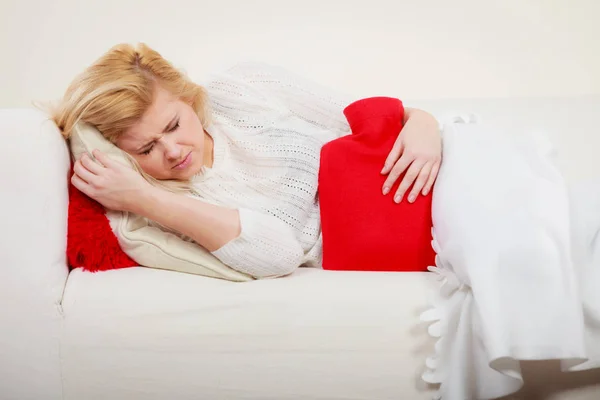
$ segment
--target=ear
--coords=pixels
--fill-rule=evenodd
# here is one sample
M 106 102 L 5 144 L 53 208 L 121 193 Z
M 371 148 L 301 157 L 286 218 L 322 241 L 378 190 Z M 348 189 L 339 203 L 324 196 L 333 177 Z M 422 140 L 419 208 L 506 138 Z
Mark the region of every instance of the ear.
M 86 153 L 93 158 L 92 151 L 96 148 L 112 159 L 125 165 L 133 169 L 133 166 L 123 151 L 105 138 L 102 135 L 96 128 L 89 124 L 80 122 L 73 129 L 69 142 L 70 150 L 74 160 L 78 160 L 82 155 Z

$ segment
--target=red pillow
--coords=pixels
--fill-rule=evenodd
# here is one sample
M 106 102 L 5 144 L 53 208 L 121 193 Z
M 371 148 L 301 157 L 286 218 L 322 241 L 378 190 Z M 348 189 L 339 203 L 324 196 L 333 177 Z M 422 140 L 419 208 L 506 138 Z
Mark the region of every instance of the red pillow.
M 432 201 L 431 192 L 426 196 L 419 195 L 415 203 L 408 203 L 406 196 L 399 205 L 392 200 L 401 179 L 397 181 L 389 195 L 385 196 L 381 192 L 386 177 L 380 173 L 384 163 L 403 126 L 404 110 L 402 102 L 398 99 L 383 97 L 375 97 L 357 101 L 345 108 L 344 112 L 353 133 L 329 142 L 322 148 L 319 177 L 319 195 L 323 241 L 323 268 L 329 270 L 406 271 L 425 271 L 434 261 L 435 254 L 431 246 L 431 205 Z
M 68 229 L 67 236 L 67 260 L 70 268 L 81 268 L 92 272 L 136 266 L 139 265 L 123 252 L 105 214 L 105 210 L 103 206 L 83 193 L 73 186 L 69 179 Z

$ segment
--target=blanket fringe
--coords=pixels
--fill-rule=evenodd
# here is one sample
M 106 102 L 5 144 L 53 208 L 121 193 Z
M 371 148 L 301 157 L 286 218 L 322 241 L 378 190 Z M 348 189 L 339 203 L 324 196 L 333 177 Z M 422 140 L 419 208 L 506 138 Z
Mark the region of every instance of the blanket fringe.
M 435 261 L 436 265 L 428 267 L 429 271 L 437 275 L 435 279 L 439 282 L 439 286 L 435 291 L 430 301 L 431 307 L 420 315 L 420 321 L 429 323 L 428 332 L 431 337 L 437 339 L 434 346 L 434 354 L 428 357 L 425 361 L 426 370 L 421 377 L 428 384 L 440 385 L 432 399 L 441 400 L 447 374 L 446 367 L 449 355 L 449 347 L 448 342 L 452 340 L 448 335 L 450 326 L 456 326 L 460 315 L 460 309 L 469 289 L 466 285 L 461 282 L 454 272 L 451 266 L 446 264 L 440 254 L 440 250 L 434 229 L 432 229 L 432 246 L 436 254 Z

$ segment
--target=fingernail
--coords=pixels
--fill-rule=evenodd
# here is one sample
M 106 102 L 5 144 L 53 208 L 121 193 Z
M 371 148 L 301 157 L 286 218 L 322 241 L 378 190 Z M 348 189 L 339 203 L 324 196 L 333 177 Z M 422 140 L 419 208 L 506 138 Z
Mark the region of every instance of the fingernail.
M 387 195 L 389 193 L 390 189 L 389 187 L 384 187 L 383 190 L 383 195 Z
M 416 197 L 415 195 L 410 195 L 408 200 L 411 204 L 412 203 L 415 201 Z
M 380 173 L 383 174 L 385 173 L 386 167 L 384 166 Z
M 424 195 L 422 196 L 426 196 L 429 192 L 429 189 L 425 189 L 422 194 Z
M 402 199 L 402 197 L 400 196 L 396 196 L 394 199 L 394 200 L 396 203 L 400 203 Z

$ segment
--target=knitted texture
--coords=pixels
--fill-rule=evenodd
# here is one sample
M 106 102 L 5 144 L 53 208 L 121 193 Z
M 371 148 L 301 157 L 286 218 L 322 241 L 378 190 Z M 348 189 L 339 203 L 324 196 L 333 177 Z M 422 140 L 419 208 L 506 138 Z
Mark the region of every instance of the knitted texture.
M 288 274 L 300 265 L 321 267 L 321 231 L 319 205 L 317 194 L 320 151 L 324 144 L 351 131 L 342 110 L 350 103 L 349 99 L 282 69 L 268 65 L 247 63 L 237 65 L 212 78 L 206 85 L 212 111 L 212 123 L 204 128 L 214 139 L 214 163 L 212 168 L 205 168 L 194 180 L 195 195 L 208 202 L 240 210 L 241 235 L 212 253 L 228 266 L 256 277 L 270 277 Z

